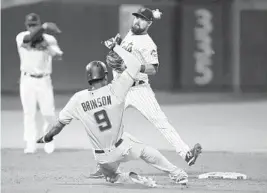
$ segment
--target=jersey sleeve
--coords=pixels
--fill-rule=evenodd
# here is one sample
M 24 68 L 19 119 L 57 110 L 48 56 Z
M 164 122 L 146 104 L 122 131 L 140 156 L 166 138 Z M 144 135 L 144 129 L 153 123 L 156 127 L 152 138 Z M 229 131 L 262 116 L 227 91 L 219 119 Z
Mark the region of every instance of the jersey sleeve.
M 65 107 L 61 110 L 59 114 L 58 121 L 62 123 L 63 124 L 68 124 L 74 119 L 78 119 L 77 114 L 76 116 L 77 112 L 76 103 L 77 99 L 77 95 L 74 95 L 68 102 Z
M 23 42 L 24 34 L 23 32 L 19 32 L 21 33 L 17 34 L 16 38 L 16 42 L 18 49 L 21 45 L 22 47 Z
M 156 45 L 155 46 L 154 42 L 150 42 L 153 40 L 149 41 L 145 41 L 148 43 L 144 44 L 144 43 L 138 45 L 139 49 L 138 50 L 141 55 L 139 54 L 134 53 L 134 49 L 133 51 L 133 54 L 139 59 L 141 63 L 145 65 L 146 64 L 159 64 L 158 55 L 158 53 Z
M 111 86 L 111 93 L 118 98 L 121 102 L 124 101 L 125 98 L 127 93 L 132 85 L 133 85 L 134 80 L 130 74 L 129 73 L 127 69 L 121 74 L 117 76 L 120 76 L 116 79 L 112 81 Z
M 121 56 L 121 57 L 124 61 L 127 67 L 125 71 L 122 74 L 118 75 L 118 78 L 112 82 L 111 87 L 111 92 L 118 98 L 123 101 L 128 91 L 132 85 L 136 77 L 140 70 L 141 64 L 139 60 L 132 54 L 127 51 L 121 47 L 120 46 L 116 46 L 114 49 L 114 50 L 117 54 Z
M 57 41 L 55 37 L 51 35 L 46 35 L 45 38 L 47 42 L 48 40 L 49 47 L 50 48 L 48 48 L 51 53 L 53 54 L 51 55 L 58 54 L 62 55 L 63 53 L 59 46 Z

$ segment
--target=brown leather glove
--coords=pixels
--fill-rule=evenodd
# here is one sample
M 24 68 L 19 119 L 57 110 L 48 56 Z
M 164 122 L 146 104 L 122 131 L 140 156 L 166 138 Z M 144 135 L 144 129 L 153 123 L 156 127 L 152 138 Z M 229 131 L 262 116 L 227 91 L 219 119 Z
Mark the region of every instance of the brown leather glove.
M 125 65 L 123 60 L 117 53 L 112 50 L 110 51 L 109 52 L 106 57 L 106 62 L 108 66 L 114 70 L 119 73 L 121 73 L 126 69 L 126 65 Z

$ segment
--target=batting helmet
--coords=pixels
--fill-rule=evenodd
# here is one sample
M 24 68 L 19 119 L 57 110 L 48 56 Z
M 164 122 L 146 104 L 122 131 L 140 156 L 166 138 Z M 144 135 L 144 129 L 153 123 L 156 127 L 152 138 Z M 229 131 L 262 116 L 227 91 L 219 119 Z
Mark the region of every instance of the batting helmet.
M 26 26 L 35 25 L 41 25 L 41 21 L 39 15 L 35 13 L 31 13 L 27 15 L 26 14 L 25 20 L 25 24 Z
M 99 61 L 93 61 L 89 63 L 86 67 L 87 80 L 90 85 L 92 83 L 90 82 L 97 80 L 101 80 L 105 78 L 105 76 L 108 72 L 106 65 L 103 62 Z

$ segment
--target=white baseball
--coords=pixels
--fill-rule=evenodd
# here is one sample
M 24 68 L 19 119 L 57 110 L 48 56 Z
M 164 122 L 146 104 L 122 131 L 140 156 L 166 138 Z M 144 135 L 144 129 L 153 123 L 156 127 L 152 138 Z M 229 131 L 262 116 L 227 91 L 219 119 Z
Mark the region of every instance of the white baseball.
M 159 9 L 155 9 L 157 10 L 152 10 L 153 16 L 155 19 L 161 19 L 162 12 L 159 11 Z

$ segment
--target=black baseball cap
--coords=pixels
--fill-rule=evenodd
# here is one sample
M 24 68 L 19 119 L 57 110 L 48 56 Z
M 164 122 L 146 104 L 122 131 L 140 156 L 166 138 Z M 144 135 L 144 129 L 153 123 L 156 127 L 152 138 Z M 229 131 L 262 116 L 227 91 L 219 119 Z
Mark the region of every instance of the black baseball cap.
M 138 18 L 138 16 L 143 18 L 148 21 L 153 21 L 153 19 L 154 19 L 152 10 L 148 8 L 141 8 L 136 12 L 132 13 L 132 15 L 137 16 Z
M 41 24 L 40 16 L 38 14 L 34 13 L 29 13 L 31 14 L 26 15 L 25 20 L 25 24 L 28 25 L 36 25 Z

